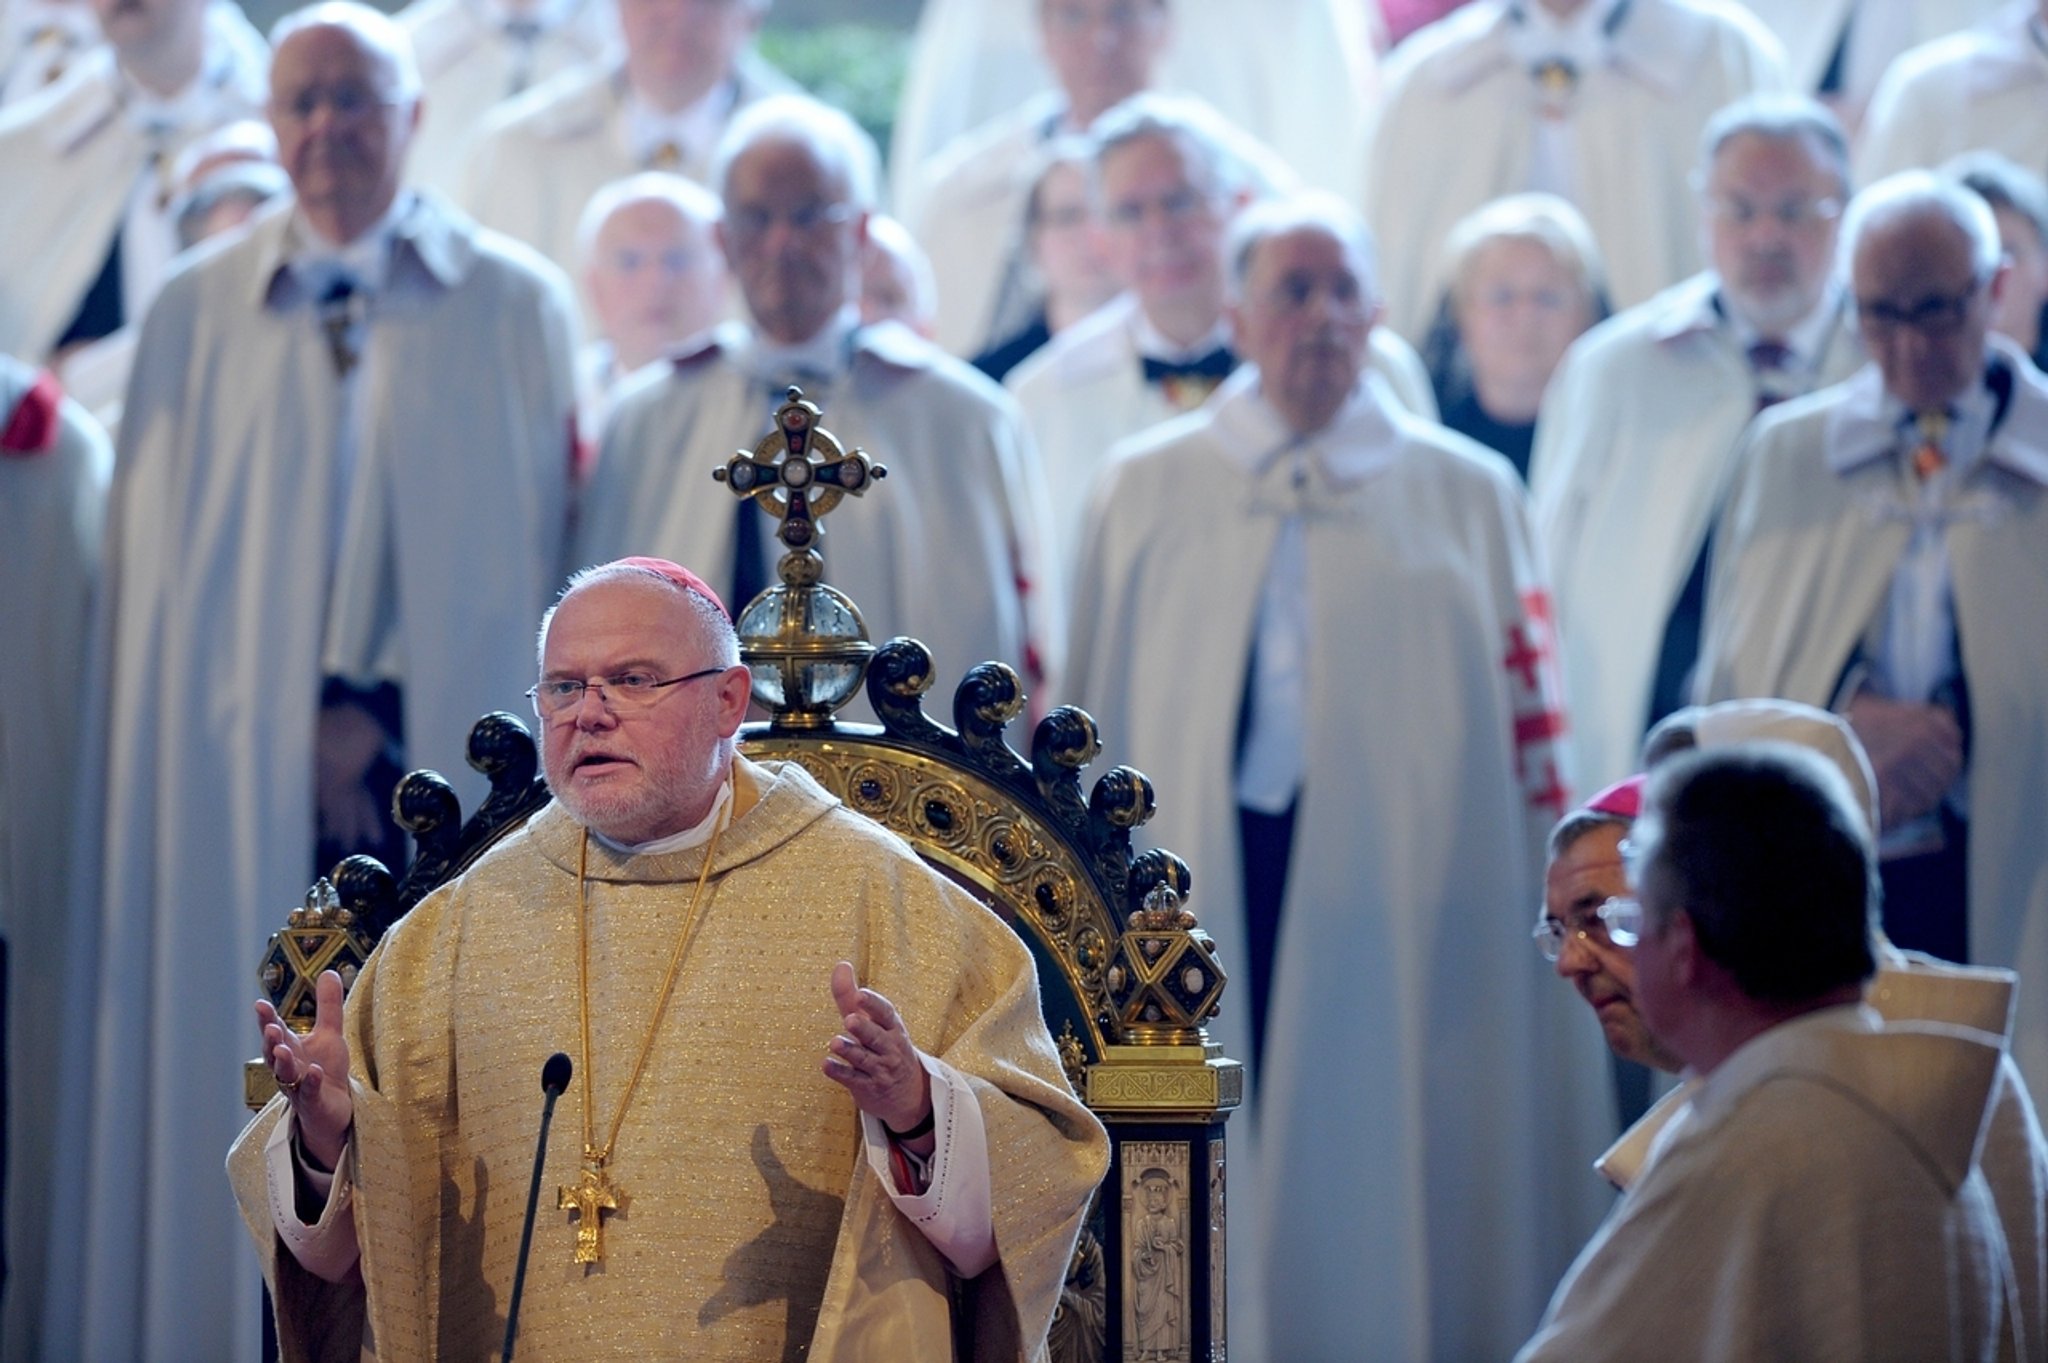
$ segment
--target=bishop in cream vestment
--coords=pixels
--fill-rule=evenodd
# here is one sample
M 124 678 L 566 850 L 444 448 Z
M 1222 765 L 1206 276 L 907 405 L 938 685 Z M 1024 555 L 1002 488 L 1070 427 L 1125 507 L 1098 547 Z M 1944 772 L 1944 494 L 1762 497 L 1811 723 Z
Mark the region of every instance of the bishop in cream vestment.
M 1545 973 L 1518 926 L 1540 894 L 1541 845 L 1556 802 L 1557 685 L 1548 658 L 1547 598 L 1513 470 L 1499 455 L 1400 410 L 1377 384 L 1364 381 L 1326 429 L 1294 443 L 1246 368 L 1202 410 L 1119 447 L 1093 497 L 1077 583 L 1069 676 L 1063 695 L 1096 716 L 1107 751 L 1150 775 L 1162 796 L 1145 836 L 1185 857 L 1195 872 L 1191 902 L 1227 962 L 1246 959 L 1237 783 L 1239 718 L 1265 578 L 1288 519 L 1299 516 L 1306 557 L 1305 707 L 1299 718 L 1303 761 L 1261 1063 L 1248 1078 L 1250 1105 L 1231 1125 L 1232 1356 L 1255 1360 L 1504 1357 L 1536 1322 L 1549 1289 L 1597 1220 L 1603 1200 L 1593 1181 L 1558 1178 L 1602 1144 L 1604 1072 L 1596 1029 Z M 1252 1057 L 1248 1004 L 1226 1007 L 1212 1031 L 1230 1056 Z M 1238 1305 L 1269 1317 L 1260 1330 Z
M 1757 1035 L 1714 1070 L 1658 1139 L 1648 1166 L 1562 1282 L 1540 1332 L 1517 1357 L 1519 1363 L 1628 1363 L 1651 1358 L 1720 1363 L 1775 1359 L 1822 1363 L 1991 1363 L 2013 1325 L 2004 1291 L 2006 1247 L 1976 1153 L 2002 1059 L 1996 1036 L 1936 1024 L 1884 1023 L 1868 1009 L 1850 1005 L 1809 1013 Z
M 521 1314 L 518 1357 L 547 1359 L 694 1357 L 851 1363 L 951 1358 L 947 1265 L 863 1161 L 853 1101 L 817 1069 L 822 1045 L 841 1024 L 826 984 L 838 959 L 895 1004 L 919 1049 L 964 1075 L 986 1131 L 998 1263 L 969 1284 L 977 1321 L 975 1360 L 1020 1360 L 1043 1341 L 1089 1195 L 1108 1164 L 1103 1131 L 1069 1090 L 1040 1015 L 1032 960 L 1013 932 L 888 835 L 826 795 L 799 766 L 736 764 L 736 818 L 717 843 L 702 918 L 617 1141 L 613 1164 L 630 1201 L 606 1222 L 602 1270 L 572 1264 L 574 1229 L 552 1195 L 579 1167 L 582 1087 L 574 1082 L 558 1104 Z M 347 1003 L 355 1129 L 328 1216 L 354 1216 L 362 1251 L 361 1284 L 336 1287 L 309 1276 L 279 1243 L 263 1163 L 282 1098 L 251 1123 L 230 1159 L 239 1199 L 275 1287 L 285 1359 L 353 1357 L 366 1318 L 382 1363 L 492 1355 L 501 1341 L 539 1115 L 533 1077 L 552 1050 L 579 1051 L 577 911 L 580 823 L 554 804 L 388 932 Z M 630 855 L 590 840 L 587 883 L 595 1112 L 614 1113 L 706 850 Z

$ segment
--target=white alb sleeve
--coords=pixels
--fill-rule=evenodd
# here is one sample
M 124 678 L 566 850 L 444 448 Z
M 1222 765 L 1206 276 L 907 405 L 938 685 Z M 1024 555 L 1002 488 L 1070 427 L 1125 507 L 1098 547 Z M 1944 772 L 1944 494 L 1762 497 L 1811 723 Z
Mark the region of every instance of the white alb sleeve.
M 860 1114 L 868 1162 L 896 1206 L 945 1257 L 955 1273 L 964 1278 L 977 1276 L 998 1259 L 992 1216 L 991 1174 L 986 1132 L 978 1101 L 964 1077 L 944 1062 L 929 1056 L 920 1056 L 930 1078 L 936 1148 L 926 1167 L 928 1186 L 922 1194 L 898 1193 L 889 1158 L 890 1142 L 881 1120 L 864 1112 Z
M 337 1282 L 346 1277 L 361 1255 L 352 1209 L 353 1184 L 349 1172 L 351 1147 L 345 1143 L 334 1173 L 321 1172 L 299 1158 L 294 1114 L 288 1109 L 273 1129 L 265 1145 L 267 1180 L 274 1225 L 282 1242 L 306 1270 L 327 1281 Z M 326 1202 L 317 1221 L 309 1225 L 298 1218 L 296 1189 L 299 1178 L 316 1193 L 325 1192 Z

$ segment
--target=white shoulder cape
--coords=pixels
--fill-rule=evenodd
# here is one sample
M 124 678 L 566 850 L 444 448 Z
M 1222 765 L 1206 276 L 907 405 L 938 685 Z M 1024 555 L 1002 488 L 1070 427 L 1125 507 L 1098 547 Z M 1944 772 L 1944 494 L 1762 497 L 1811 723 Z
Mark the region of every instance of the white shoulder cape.
M 422 76 L 423 120 L 407 152 L 408 182 L 454 198 L 461 192 L 474 139 L 487 115 L 508 97 L 514 73 L 515 44 L 483 19 L 483 8 L 473 0 L 415 0 L 396 16 L 413 41 Z M 567 15 L 535 37 L 526 88 L 534 88 L 565 70 L 598 59 L 618 40 L 616 14 L 611 0 L 574 0 Z
M 1112 446 L 1181 415 L 1155 385 L 1145 382 L 1136 337 L 1137 307 L 1135 296 L 1126 293 L 1068 329 L 1017 367 L 1005 382 L 1024 414 L 1045 469 L 1051 509 L 1051 540 L 1064 579 L 1071 580 L 1088 503 Z M 1369 340 L 1368 370 L 1408 412 L 1432 421 L 1439 414 L 1425 368 L 1411 346 L 1384 327 L 1374 327 Z

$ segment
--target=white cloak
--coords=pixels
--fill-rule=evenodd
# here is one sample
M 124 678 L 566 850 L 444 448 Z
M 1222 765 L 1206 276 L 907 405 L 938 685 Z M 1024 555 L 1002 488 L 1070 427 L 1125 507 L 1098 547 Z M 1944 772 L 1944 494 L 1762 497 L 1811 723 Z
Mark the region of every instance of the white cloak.
M 60 1025 L 70 972 L 68 916 L 78 731 L 86 685 L 87 624 L 100 555 L 105 492 L 113 458 L 105 437 L 81 408 L 66 399 L 50 447 L 34 452 L 0 451 L 0 577 L 10 585 L 0 596 L 0 934 L 7 944 L 6 1020 L 5 1314 L 0 1319 L 0 1355 L 22 1359 L 39 1357 L 47 1232 L 59 1177 L 52 1114 L 60 1088 Z M 37 377 L 33 370 L 0 356 L 0 427 L 4 427 Z
M 1303 510 L 1311 613 L 1303 744 L 1305 765 L 1266 1029 L 1266 1061 L 1231 1129 L 1231 1357 L 1246 1360 L 1504 1357 L 1536 1322 L 1547 1293 L 1607 1202 L 1594 1181 L 1558 1177 L 1600 1146 L 1612 1120 L 1600 1044 L 1586 1012 L 1548 977 L 1522 926 L 1538 896 L 1559 720 L 1553 669 L 1506 662 L 1548 642 L 1544 588 L 1512 467 L 1471 441 L 1403 413 L 1370 384 L 1311 448 L 1301 492 L 1286 458 L 1251 467 L 1287 441 L 1248 368 L 1201 411 L 1118 447 L 1090 506 L 1064 695 L 1097 718 L 1107 761 L 1130 761 L 1154 781 L 1160 806 L 1142 836 L 1185 857 L 1193 871 L 1191 905 L 1228 963 L 1246 959 L 1233 747 L 1264 575 L 1285 513 Z M 1227 1000 L 1211 1031 L 1229 1055 L 1251 1062 L 1249 1005 Z
M 1543 1326 L 1517 1362 L 1630 1363 L 1645 1359 L 1841 1363 L 1990 1363 L 2015 1327 L 2002 1294 L 2010 1264 L 1987 1184 L 1974 1165 L 2002 1054 L 1993 1035 L 1935 1024 L 1885 1023 L 1867 1009 L 1828 1008 L 1771 1028 L 1723 1061 L 1659 1138 L 1648 1166 L 1560 1284 Z
M 909 634 L 931 648 L 941 678 L 956 679 L 980 661 L 1004 660 L 1028 680 L 1051 664 L 1045 652 L 1058 642 L 1057 591 L 1045 578 L 1040 541 L 1043 493 L 1037 459 L 1015 407 L 991 382 L 895 323 L 859 329 L 848 375 L 808 395 L 823 408 L 822 425 L 849 450 L 858 447 L 890 472 L 860 498 L 847 498 L 823 523 L 824 580 L 857 603 L 874 643 Z M 663 556 L 692 566 L 726 596 L 732 579 L 737 498 L 711 474 L 736 452 L 750 449 L 771 430 L 776 399 L 742 361 L 751 341 L 744 327 L 729 323 L 698 339 L 671 364 L 646 366 L 622 385 L 580 513 L 573 558 L 581 565 L 633 554 Z M 767 553 L 766 582 L 774 583 L 774 523 L 759 512 Z M 849 717 L 867 713 L 863 699 Z
M 1713 299 L 1719 283 L 1711 273 L 1697 276 L 1606 322 L 1576 342 L 1554 374 L 1538 419 L 1530 474 L 1532 515 L 1553 576 L 1573 740 L 1573 771 L 1581 790 L 1597 790 L 1636 771 L 1667 621 L 1711 526 L 1733 468 L 1741 434 L 1756 410 L 1756 383 L 1741 344 L 1716 314 Z M 1837 383 L 1862 363 L 1860 344 L 1844 307 L 1817 362 L 1817 384 Z
M 76 1003 L 106 1013 L 96 1044 L 89 1130 L 64 1133 L 84 1154 L 77 1244 L 59 1247 L 73 1298 L 54 1357 L 253 1357 L 259 1312 L 253 1260 L 212 1169 L 243 1122 L 241 1070 L 254 1045 L 250 1008 L 262 944 L 305 895 L 314 856 L 313 756 L 326 614 L 382 596 L 371 574 L 329 586 L 339 394 L 324 334 L 308 307 L 274 306 L 292 215 L 289 201 L 218 247 L 209 242 L 171 282 L 147 318 L 125 414 L 108 530 L 106 709 L 97 715 L 105 810 L 101 885 L 81 876 L 79 913 L 97 927 L 98 992 Z M 482 788 L 463 760 L 469 727 L 488 710 L 524 711 L 538 615 L 559 583 L 572 417 L 571 328 L 566 282 L 536 257 L 419 196 L 400 220 L 389 285 L 375 304 L 356 380 L 362 387 L 352 496 L 385 498 L 405 713 L 407 762 L 448 774 L 472 809 Z
M 1978 148 L 2001 152 L 2035 174 L 2048 174 L 2048 60 L 2028 30 L 2038 6 L 2021 0 L 1976 27 L 1923 45 L 1903 55 L 1886 73 L 1873 96 L 1856 154 L 1857 182 L 1867 184 L 1896 171 L 1916 167 L 1937 168 L 1955 154 Z
M 411 38 L 422 77 L 422 122 L 407 152 L 407 180 L 453 199 L 462 191 L 471 146 L 487 113 L 516 92 L 512 88 L 521 58 L 518 42 L 505 34 L 481 0 L 415 0 L 396 16 Z M 611 0 L 567 0 L 567 12 L 532 39 L 524 89 L 534 88 L 564 70 L 598 59 L 618 40 L 616 14 Z
M 1071 581 L 1091 493 L 1113 445 L 1180 415 L 1158 385 L 1145 382 L 1137 329 L 1141 319 L 1135 295 L 1125 293 L 1059 335 L 1016 368 L 1005 382 L 1022 410 L 1042 462 L 1050 501 L 1050 540 L 1064 581 Z M 1386 328 L 1376 326 L 1369 336 L 1368 372 L 1385 384 L 1390 396 L 1411 414 L 1434 422 L 1439 413 L 1425 367 L 1412 348 Z
M 468 152 L 463 204 L 482 224 L 526 242 L 572 275 L 579 270 L 577 231 L 583 211 L 597 189 L 645 169 L 632 155 L 626 130 L 627 88 L 622 64 L 604 61 L 572 69 L 488 113 Z M 794 90 L 795 86 L 750 51 L 742 55 L 735 74 L 735 110 L 766 95 Z M 708 180 L 714 147 L 692 148 L 680 172 L 701 182 Z
M 103 46 L 78 58 L 61 81 L 34 97 L 0 110 L 0 183 L 34 187 L 34 192 L 9 194 L 0 215 L 0 352 L 41 359 L 54 347 L 100 271 L 150 157 L 150 140 L 126 110 L 128 82 L 116 65 L 111 47 Z M 267 95 L 267 48 L 233 4 L 209 9 L 207 63 L 197 113 L 165 139 L 171 162 L 185 145 L 226 123 L 242 118 L 261 118 Z M 124 253 L 123 272 L 136 268 L 131 254 Z M 169 232 L 168 203 L 160 216 Z
M 1880 609 L 1911 530 L 1890 430 L 1880 417 L 1881 378 L 1870 365 L 1842 385 L 1766 412 L 1749 431 L 1716 535 L 1697 683 L 1699 700 L 1772 696 L 1829 707 L 1859 641 Z M 1968 771 L 1970 950 L 1974 962 L 2017 968 L 2023 980 L 2048 980 L 2048 840 L 2041 837 L 2040 812 L 2048 802 L 2048 557 L 2048 380 L 2005 344 L 1994 339 L 2016 376 L 2009 409 L 1959 496 L 1945 535 L 1959 647 L 1970 698 L 1972 741 Z M 2048 989 L 2021 990 L 2012 1052 L 2033 1092 L 2048 1092 Z
M 1571 126 L 1578 206 L 1592 228 L 1604 256 L 1612 306 L 1630 308 L 1701 268 L 1697 195 L 1691 184 L 1701 130 L 1714 112 L 1743 95 L 1786 87 L 1781 47 L 1748 12 L 1725 0 L 1632 0 L 1612 40 L 1614 64 L 1581 74 Z M 1495 197 L 1530 188 L 1536 112 L 1536 85 L 1509 47 L 1510 7 L 1504 0 L 1476 0 L 1406 39 L 1386 63 L 1386 93 L 1369 143 L 1364 203 L 1379 244 L 1388 323 L 1418 343 L 1431 325 L 1446 284 L 1441 253 L 1444 237 L 1459 219 Z
M 1157 72 L 1159 88 L 1200 95 L 1246 133 L 1278 152 L 1304 181 L 1355 199 L 1360 133 L 1379 86 L 1367 6 L 1352 0 L 1258 0 L 1255 23 L 1241 0 L 1175 0 L 1170 7 L 1174 36 Z M 920 214 L 921 167 L 955 139 L 1056 85 L 1042 56 L 1036 0 L 925 0 L 913 40 L 890 148 L 890 165 L 896 170 L 897 215 L 908 221 Z

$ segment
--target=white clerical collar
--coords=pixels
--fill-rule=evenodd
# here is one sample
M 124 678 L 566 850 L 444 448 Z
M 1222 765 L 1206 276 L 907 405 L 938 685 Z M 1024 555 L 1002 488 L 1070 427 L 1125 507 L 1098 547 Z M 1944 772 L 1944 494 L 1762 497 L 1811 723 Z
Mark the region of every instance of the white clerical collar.
M 679 111 L 665 112 L 654 108 L 627 82 L 623 102 L 623 123 L 628 153 L 636 165 L 646 166 L 669 159 L 661 155 L 665 147 L 671 149 L 674 157 L 672 168 L 689 165 L 706 158 L 715 146 L 737 99 L 737 88 L 730 78 L 717 82 L 705 95 Z
M 289 231 L 288 265 L 299 278 L 316 298 L 336 279 L 346 275 L 357 287 L 371 293 L 382 292 L 389 278 L 392 249 L 399 223 L 411 204 L 411 194 L 401 190 L 379 219 L 348 244 L 334 244 L 316 229 L 295 204 Z
M 1263 394 L 1257 367 L 1248 363 L 1239 368 L 1209 399 L 1218 430 L 1229 456 L 1256 480 L 1285 458 L 1316 462 L 1334 483 L 1355 483 L 1386 463 L 1391 455 L 1396 431 L 1391 408 L 1369 372 L 1364 372 L 1332 420 L 1322 429 L 1305 436 L 1296 434 Z
M 756 328 L 751 331 L 751 339 L 743 363 L 747 370 L 763 382 L 778 383 L 789 381 L 801 383 L 806 375 L 823 380 L 837 379 L 849 368 L 854 331 L 859 327 L 859 305 L 847 302 L 819 332 L 804 341 L 786 344 L 775 341 Z
M 1183 363 L 1198 359 L 1219 348 L 1227 348 L 1232 338 L 1227 318 L 1220 316 L 1207 334 L 1188 347 L 1180 345 L 1164 335 L 1150 320 L 1143 307 L 1135 298 L 1131 319 L 1132 335 L 1139 355 L 1143 358 L 1169 363 Z
M 657 855 L 684 851 L 708 843 L 732 801 L 732 780 L 729 773 L 726 781 L 721 785 L 710 809 L 702 819 L 692 826 L 679 832 L 639 844 L 622 843 L 592 829 L 592 837 L 613 850 L 629 855 Z

